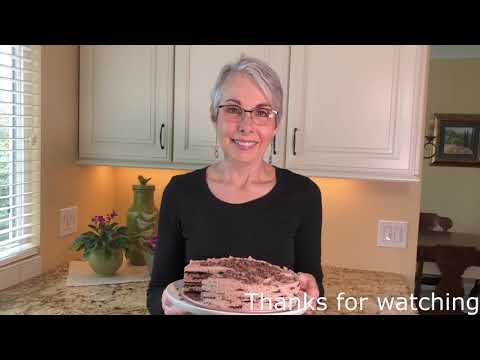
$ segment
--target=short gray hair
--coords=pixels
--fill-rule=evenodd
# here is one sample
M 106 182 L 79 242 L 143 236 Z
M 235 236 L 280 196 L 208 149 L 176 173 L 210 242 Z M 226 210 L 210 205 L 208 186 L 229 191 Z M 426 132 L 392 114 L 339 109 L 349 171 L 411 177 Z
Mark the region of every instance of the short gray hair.
M 236 62 L 227 64 L 221 69 L 213 88 L 211 92 L 211 102 L 210 109 L 213 119 L 216 119 L 223 91 L 223 86 L 225 82 L 235 74 L 244 74 L 254 81 L 264 94 L 271 99 L 273 108 L 277 111 L 277 127 L 279 124 L 282 116 L 283 104 L 283 91 L 280 79 L 275 71 L 266 63 L 258 59 L 241 55 L 240 59 Z

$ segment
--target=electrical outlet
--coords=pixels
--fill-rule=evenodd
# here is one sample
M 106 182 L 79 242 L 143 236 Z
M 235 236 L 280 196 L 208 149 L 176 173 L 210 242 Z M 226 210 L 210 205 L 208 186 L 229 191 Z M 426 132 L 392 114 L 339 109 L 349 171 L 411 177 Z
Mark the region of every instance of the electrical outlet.
M 378 225 L 378 229 L 377 246 L 382 247 L 407 248 L 407 241 L 408 223 L 399 221 L 390 221 L 380 220 Z
M 65 208 L 60 210 L 60 222 L 59 220 L 60 227 L 59 232 L 61 237 L 68 235 L 77 231 L 77 212 L 78 208 L 76 207 Z

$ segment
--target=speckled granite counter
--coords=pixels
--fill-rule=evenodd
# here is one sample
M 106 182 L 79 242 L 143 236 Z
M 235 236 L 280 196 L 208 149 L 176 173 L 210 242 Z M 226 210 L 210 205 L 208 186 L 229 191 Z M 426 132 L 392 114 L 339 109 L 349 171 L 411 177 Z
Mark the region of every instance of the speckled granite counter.
M 51 272 L 29 280 L 0 292 L 0 314 L 42 314 L 49 315 L 72 314 L 87 314 L 91 315 L 98 314 L 148 314 L 146 307 L 146 294 L 147 282 L 140 282 L 110 285 L 73 287 L 67 287 L 66 283 L 68 272 L 68 265 L 64 265 Z
M 148 314 L 146 307 L 146 294 L 147 282 L 140 282 L 123 284 L 79 287 L 65 287 L 68 269 L 68 265 L 64 265 L 54 271 L 32 279 L 0 292 L 0 315 L 15 314 L 40 314 L 44 315 L 79 314 L 95 315 L 100 314 L 120 314 L 141 315 Z M 332 267 L 324 267 L 325 277 L 324 281 L 327 309 L 317 314 L 381 314 L 394 313 L 405 314 L 413 312 L 400 311 L 381 311 L 376 301 L 376 297 L 409 297 L 411 293 L 405 278 L 395 274 L 343 269 Z M 361 310 L 359 306 L 351 310 L 346 309 L 343 303 L 339 308 L 336 296 L 341 292 L 345 292 L 344 298 L 353 297 L 360 303 L 360 297 L 368 298 Z M 348 305 L 353 306 L 353 299 Z
M 403 307 L 403 299 L 408 300 L 413 296 L 413 290 L 409 287 L 407 279 L 401 275 L 390 273 L 349 269 L 333 267 L 324 267 L 324 283 L 327 308 L 325 311 L 320 311 L 319 315 L 323 314 L 330 315 L 342 315 L 346 314 L 359 315 L 365 314 L 374 315 L 384 315 L 388 314 L 401 315 L 418 315 L 417 310 Z M 379 299 L 382 303 L 387 298 L 391 304 L 396 304 L 391 311 L 385 307 L 382 309 L 378 304 Z M 357 302 L 357 307 L 353 309 L 353 301 L 337 301 L 337 295 L 343 292 L 343 299 L 351 297 Z M 360 298 L 365 298 L 363 307 L 360 306 Z M 346 305 L 352 307 L 347 310 Z M 396 306 L 401 309 L 396 311 Z

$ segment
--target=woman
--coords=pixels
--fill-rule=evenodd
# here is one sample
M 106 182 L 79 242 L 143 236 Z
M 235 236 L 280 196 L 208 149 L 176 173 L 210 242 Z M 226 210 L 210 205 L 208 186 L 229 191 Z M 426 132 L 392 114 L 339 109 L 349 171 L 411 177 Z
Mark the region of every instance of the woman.
M 162 294 L 168 284 L 183 277 L 184 266 L 191 260 L 231 256 L 254 258 L 289 268 L 300 273 L 301 286 L 309 296 L 316 298 L 323 295 L 321 261 L 321 236 L 322 216 L 321 193 L 317 186 L 308 178 L 268 164 L 263 159 L 266 151 L 275 136 L 282 115 L 283 93 L 280 81 L 276 73 L 263 62 L 252 58 L 242 57 L 237 63 L 227 65 L 221 70 L 211 95 L 211 120 L 216 132 L 217 144 L 214 152 L 218 159 L 218 143 L 223 152 L 224 160 L 190 173 L 173 177 L 165 189 L 161 204 L 157 243 L 151 279 L 147 293 L 147 306 L 151 314 L 176 314 L 181 313 Z

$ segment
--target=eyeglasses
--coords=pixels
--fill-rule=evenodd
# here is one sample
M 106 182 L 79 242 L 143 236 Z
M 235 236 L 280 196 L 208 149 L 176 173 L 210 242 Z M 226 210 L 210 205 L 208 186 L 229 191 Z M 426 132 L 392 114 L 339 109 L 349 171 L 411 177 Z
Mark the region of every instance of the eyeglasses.
M 278 112 L 274 110 L 264 107 L 258 107 L 251 110 L 246 110 L 238 105 L 228 104 L 226 105 L 221 105 L 218 107 L 222 112 L 223 116 L 225 120 L 234 122 L 238 122 L 245 119 L 245 113 L 251 113 L 252 121 L 257 125 L 266 125 L 272 121 L 276 119 Z

